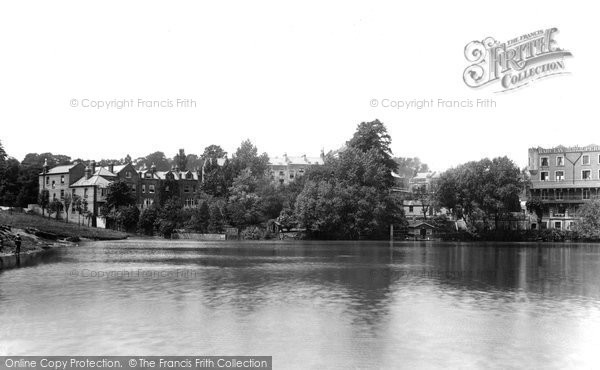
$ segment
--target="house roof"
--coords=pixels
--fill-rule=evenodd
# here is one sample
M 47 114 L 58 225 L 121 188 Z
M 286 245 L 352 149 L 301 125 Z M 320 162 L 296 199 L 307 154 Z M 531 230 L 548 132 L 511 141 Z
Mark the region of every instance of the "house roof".
M 425 226 L 432 228 L 437 228 L 437 227 L 426 222 L 422 221 L 412 221 L 411 223 L 410 221 L 408 227 L 411 228 L 416 228 L 420 227 Z
M 181 180 L 199 180 L 198 173 L 190 170 L 186 171 L 171 170 L 169 171 L 154 171 L 154 172 L 151 178 L 156 179 L 166 180 L 169 174 L 173 174 L 173 180 L 180 180 L 179 176 L 181 173 Z M 142 178 L 146 178 L 145 175 L 147 173 L 152 173 L 152 170 L 142 170 Z M 191 178 L 186 178 L 186 174 L 191 173 Z
M 75 164 L 63 165 L 54 167 L 50 169 L 49 170 L 47 174 L 60 174 L 67 173 L 73 168 L 79 164 L 77 163 L 73 163 Z
M 101 188 L 105 188 L 109 186 L 113 181 L 107 179 L 101 176 L 97 175 L 93 175 L 88 179 L 85 178 L 85 176 L 80 179 L 71 185 L 71 187 L 78 187 L 97 186 Z
M 323 164 L 323 159 L 320 157 L 309 157 L 305 155 L 299 156 L 289 156 L 285 155 L 280 157 L 278 156 L 270 158 L 269 165 L 277 165 L 284 166 L 292 164 L 302 164 L 306 165 Z
M 113 173 L 117 174 L 123 170 L 124 168 L 128 166 L 128 164 L 124 164 L 126 165 L 117 165 L 113 166 Z
M 95 175 L 97 175 L 105 177 L 116 177 L 118 176 L 114 173 L 103 167 L 98 168 L 94 174 Z

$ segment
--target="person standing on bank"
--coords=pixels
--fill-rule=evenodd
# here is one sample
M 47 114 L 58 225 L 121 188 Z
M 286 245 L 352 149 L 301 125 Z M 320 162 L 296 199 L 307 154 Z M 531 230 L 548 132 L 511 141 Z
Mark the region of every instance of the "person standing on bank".
M 15 253 L 16 255 L 20 255 L 21 248 L 21 244 L 22 240 L 19 234 L 18 233 L 15 239 Z

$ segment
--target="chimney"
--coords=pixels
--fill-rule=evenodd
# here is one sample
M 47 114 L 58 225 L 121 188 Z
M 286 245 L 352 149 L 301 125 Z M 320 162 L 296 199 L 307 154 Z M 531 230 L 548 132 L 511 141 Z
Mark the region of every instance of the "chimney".
M 44 174 L 48 173 L 48 168 L 49 168 L 47 160 L 47 158 L 44 159 L 43 172 Z
M 202 169 L 200 168 L 196 168 L 196 172 L 198 181 L 202 182 Z
M 91 177 L 91 170 L 89 166 L 86 166 L 85 171 L 85 178 L 88 179 Z
M 109 171 L 112 173 L 114 173 L 114 164 L 112 161 L 109 165 Z
M 91 168 L 91 172 L 93 175 L 96 171 L 96 164 L 95 160 L 92 160 L 90 163 Z
M 153 162 L 150 170 L 153 175 L 154 175 L 154 174 L 156 171 L 156 167 L 154 163 Z

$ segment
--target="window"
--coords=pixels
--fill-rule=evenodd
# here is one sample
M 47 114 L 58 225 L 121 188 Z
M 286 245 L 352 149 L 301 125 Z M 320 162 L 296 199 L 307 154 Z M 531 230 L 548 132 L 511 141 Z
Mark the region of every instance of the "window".
M 52 188 L 53 190 L 56 186 L 56 184 L 54 180 L 52 182 Z
M 149 193 L 153 194 L 154 192 L 155 194 L 155 186 L 154 184 L 150 184 L 149 187 Z
M 86 188 L 84 188 L 84 198 L 87 198 L 88 196 L 88 189 Z
M 548 200 L 548 191 L 546 190 L 542 190 L 541 196 L 542 200 Z
M 46 185 L 49 185 L 49 179 L 51 178 L 47 177 L 46 178 Z
M 135 184 L 131 184 L 131 191 L 135 193 L 136 192 L 136 188 Z
M 127 178 L 131 178 L 132 176 L 131 172 L 130 171 L 126 171 L 125 176 Z
M 53 193 L 53 201 L 56 200 L 56 193 Z
M 64 195 L 65 195 L 64 189 L 61 189 L 60 192 L 60 196 L 61 200 L 64 199 Z
M 62 185 L 63 184 L 65 183 L 65 179 L 64 175 L 61 175 L 60 181 Z
M 600 154 L 598 157 L 598 164 L 600 164 Z
M 556 166 L 564 166 L 564 157 L 560 156 L 557 156 L 556 159 Z
M 541 229 L 547 229 L 547 221 L 542 221 L 540 225 L 541 227 Z
M 197 190 L 196 185 L 193 185 L 193 191 L 195 194 Z
M 186 179 L 192 179 L 192 174 L 188 172 L 187 174 L 186 172 Z
M 582 198 L 585 200 L 590 199 L 590 189 L 583 189 L 582 194 Z
M 144 174 L 144 177 L 147 178 L 151 178 L 152 177 L 151 173 L 148 172 Z
M 549 176 L 547 171 L 542 171 L 544 172 L 540 172 L 540 180 L 543 181 L 547 181 L 549 180 Z
M 414 211 L 414 206 L 410 205 L 409 208 L 409 213 L 413 213 Z
M 106 189 L 102 188 L 101 191 L 101 196 L 105 196 L 106 194 Z
M 279 171 L 279 176 L 284 176 L 284 171 Z
M 591 170 L 582 170 L 582 179 L 585 180 L 590 180 L 591 178 Z
M 184 187 L 184 191 L 185 193 L 189 193 L 190 192 L 190 188 L 189 185 L 185 185 Z
M 548 157 L 542 157 L 541 160 L 541 166 L 544 167 L 548 167 L 549 165 L 549 161 Z
M 562 190 L 558 190 L 560 191 L 556 191 L 555 196 L 556 194 L 556 200 L 563 200 L 564 198 Z
M 556 171 L 555 173 L 555 177 L 556 181 L 564 181 L 564 171 Z
M 570 221 L 567 225 L 567 230 L 573 230 L 575 222 L 574 221 Z
M 146 186 L 144 183 L 142 186 L 142 193 L 146 193 Z
M 582 164 L 585 165 L 590 165 L 590 156 L 588 155 L 583 155 L 582 160 Z
M 554 224 L 554 228 L 557 229 L 562 229 L 562 222 L 560 221 L 555 221 Z

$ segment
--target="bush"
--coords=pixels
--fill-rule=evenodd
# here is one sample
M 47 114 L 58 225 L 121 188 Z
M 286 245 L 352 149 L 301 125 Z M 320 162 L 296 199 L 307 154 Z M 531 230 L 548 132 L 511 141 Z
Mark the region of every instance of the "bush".
M 242 230 L 241 237 L 245 240 L 258 240 L 263 239 L 263 238 L 265 234 L 261 229 L 255 226 L 251 226 Z

